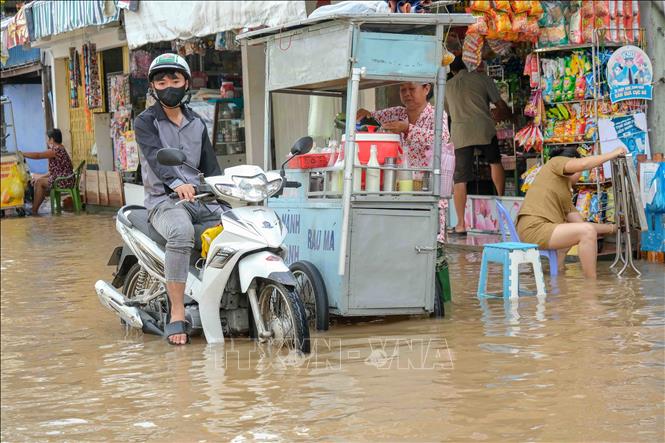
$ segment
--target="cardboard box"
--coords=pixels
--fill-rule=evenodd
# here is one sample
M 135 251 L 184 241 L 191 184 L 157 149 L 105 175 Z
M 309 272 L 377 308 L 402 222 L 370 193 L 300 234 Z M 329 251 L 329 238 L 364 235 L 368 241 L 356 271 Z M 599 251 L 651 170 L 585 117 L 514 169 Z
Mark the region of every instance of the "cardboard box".
M 99 192 L 98 171 L 94 170 L 86 170 L 85 173 L 86 180 L 85 181 L 86 186 L 85 187 L 86 202 L 89 204 L 98 205 L 100 204 Z
M 106 178 L 108 194 L 108 205 L 114 207 L 122 207 L 124 204 L 124 198 L 123 185 L 122 178 L 120 173 L 116 171 L 106 171 Z
M 108 195 L 106 173 L 105 171 L 98 171 L 98 176 L 99 198 L 99 204 L 103 206 L 108 206 L 109 202 Z

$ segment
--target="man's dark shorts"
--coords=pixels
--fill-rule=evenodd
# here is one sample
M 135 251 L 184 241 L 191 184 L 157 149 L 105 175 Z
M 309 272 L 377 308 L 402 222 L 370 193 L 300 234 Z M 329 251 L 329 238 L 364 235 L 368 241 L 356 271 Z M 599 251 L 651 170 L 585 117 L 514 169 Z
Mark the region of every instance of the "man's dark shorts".
M 455 168 L 453 180 L 455 184 L 460 183 L 467 183 L 475 179 L 473 172 L 474 150 L 479 149 L 482 153 L 486 161 L 490 164 L 501 164 L 501 157 L 497 139 L 495 136 L 489 145 L 476 145 L 455 149 Z

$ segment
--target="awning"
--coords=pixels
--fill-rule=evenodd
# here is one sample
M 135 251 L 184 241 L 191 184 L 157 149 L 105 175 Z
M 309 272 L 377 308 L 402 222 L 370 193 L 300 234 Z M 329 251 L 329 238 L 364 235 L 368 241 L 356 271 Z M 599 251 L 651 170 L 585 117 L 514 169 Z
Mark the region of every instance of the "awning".
M 253 28 L 264 26 L 271 27 L 306 18 L 305 1 L 182 1 L 178 2 L 166 1 L 146 1 L 141 3 L 137 12 L 125 11 L 124 22 L 129 49 L 133 49 L 149 43 L 179 39 L 183 40 L 246 27 Z
M 51 0 L 36 0 L 25 7 L 29 24 L 30 40 L 35 41 L 50 36 L 59 34 L 90 26 L 100 26 L 119 20 L 120 10 L 113 5 L 109 14 L 105 16 L 105 0 L 79 0 L 73 1 Z
M 40 65 L 41 60 L 40 49 L 36 48 L 26 49 L 22 46 L 16 46 L 8 49 L 8 56 L 6 60 L 2 61 L 2 71 L 7 70 L 11 68 L 15 68 L 21 66 L 36 64 Z

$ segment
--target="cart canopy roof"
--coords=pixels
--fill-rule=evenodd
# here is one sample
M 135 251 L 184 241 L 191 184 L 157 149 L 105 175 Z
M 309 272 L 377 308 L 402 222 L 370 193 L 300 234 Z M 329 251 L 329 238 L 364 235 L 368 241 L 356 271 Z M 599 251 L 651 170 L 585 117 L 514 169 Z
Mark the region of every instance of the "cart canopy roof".
M 350 24 L 366 24 L 385 25 L 383 32 L 399 32 L 401 28 L 410 28 L 426 26 L 445 25 L 453 27 L 470 25 L 476 23 L 476 17 L 470 14 L 448 13 L 444 14 L 335 14 L 295 21 L 284 25 L 266 28 L 237 35 L 237 40 L 248 40 L 249 44 L 259 44 L 267 37 L 322 23 L 335 21 L 341 23 L 346 22 Z

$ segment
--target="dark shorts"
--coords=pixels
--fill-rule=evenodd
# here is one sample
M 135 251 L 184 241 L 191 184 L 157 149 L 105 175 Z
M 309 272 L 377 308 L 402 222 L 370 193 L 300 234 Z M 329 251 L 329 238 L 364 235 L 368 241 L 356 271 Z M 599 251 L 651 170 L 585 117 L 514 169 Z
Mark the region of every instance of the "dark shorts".
M 490 164 L 501 164 L 501 157 L 497 139 L 495 136 L 489 145 L 476 145 L 455 149 L 455 169 L 453 179 L 455 183 L 467 183 L 474 180 L 473 168 L 474 154 L 475 149 L 479 149 L 483 155 L 486 161 Z

